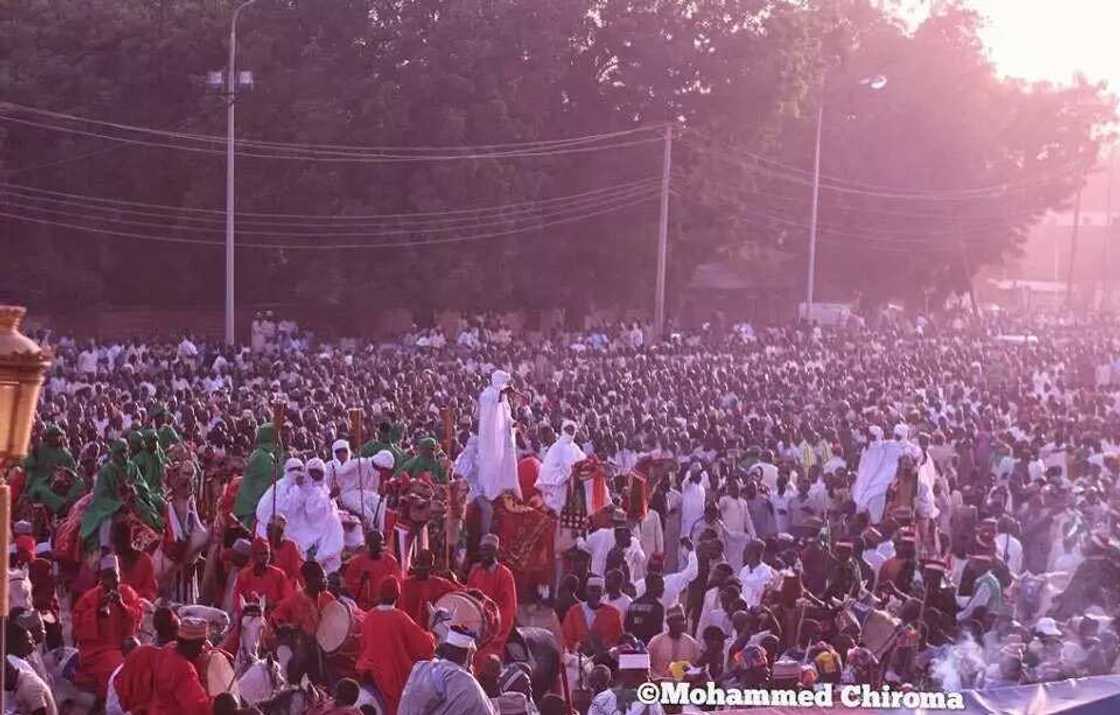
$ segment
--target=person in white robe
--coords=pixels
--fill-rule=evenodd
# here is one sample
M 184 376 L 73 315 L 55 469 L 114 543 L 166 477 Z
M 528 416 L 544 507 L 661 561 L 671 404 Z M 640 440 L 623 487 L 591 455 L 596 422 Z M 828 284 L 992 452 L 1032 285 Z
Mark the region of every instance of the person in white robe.
M 512 387 L 510 373 L 496 369 L 491 376 L 491 384 L 479 395 L 478 416 L 479 423 L 477 456 L 478 480 L 482 497 L 492 501 L 505 492 L 511 492 L 520 499 L 522 495 L 517 475 L 517 451 L 514 430 L 514 422 L 508 394 Z
M 576 423 L 570 420 L 563 420 L 560 437 L 548 449 L 540 466 L 536 485 L 546 506 L 559 514 L 566 502 L 573 466 L 586 458 L 584 452 L 575 442 L 577 427 Z M 587 494 L 587 504 L 591 505 L 590 494 Z
M 383 472 L 391 472 L 396 466 L 391 452 L 383 450 L 371 458 L 353 457 L 349 443 L 342 438 L 333 442 L 332 449 L 334 456 L 327 466 L 330 487 L 338 489 L 338 501 L 345 509 L 361 518 L 365 529 L 374 528 L 383 529 L 384 510 L 378 508 L 381 500 L 379 489 Z
M 598 529 L 587 536 L 586 542 L 591 554 L 591 574 L 605 574 L 609 554 L 617 546 L 624 549 L 623 558 L 628 568 L 631 582 L 644 579 L 646 572 L 646 559 L 639 540 L 635 538 L 623 515 L 621 523 L 616 521 L 614 526 Z M 629 535 L 629 543 L 623 544 Z
M 681 602 L 681 596 L 686 590 L 699 573 L 698 558 L 693 548 L 690 540 L 686 539 L 674 549 L 686 554 L 686 567 L 680 571 L 663 574 L 664 589 L 659 601 L 665 610 Z M 640 598 L 646 591 L 646 579 L 634 579 L 635 598 Z
M 342 523 L 337 507 L 331 498 L 324 478 L 326 469 L 321 459 L 311 459 L 306 466 L 300 459 L 292 458 L 285 463 L 284 477 L 265 492 L 257 506 L 257 535 L 267 539 L 267 524 L 271 522 L 274 492 L 276 513 L 283 514 L 287 521 L 285 535 L 294 541 L 302 553 L 317 560 L 328 574 L 340 568 L 344 539 Z M 320 476 L 318 481 L 308 474 L 313 470 Z
M 882 521 L 886 505 L 887 493 L 897 474 L 899 460 L 903 454 L 912 451 L 912 447 L 906 440 L 908 430 L 905 425 L 898 425 L 895 429 L 895 440 L 884 441 L 882 429 L 874 425 L 869 430 L 872 435 L 872 440 L 866 447 L 860 460 L 857 476 L 852 488 L 852 498 L 858 511 L 865 511 L 869 514 L 871 523 L 878 524 Z
M 330 494 L 330 488 L 326 478 L 326 466 L 322 459 L 314 458 L 306 462 L 310 486 L 304 489 L 305 495 L 303 507 L 307 520 L 316 528 L 316 540 L 306 552 L 320 563 L 327 575 L 336 571 L 342 567 L 342 553 L 345 546 L 344 528 L 338 508 Z M 365 545 L 363 536 L 361 545 Z
M 681 488 L 682 501 L 681 506 L 681 535 L 690 535 L 696 523 L 703 518 L 706 501 L 706 491 L 701 482 L 704 475 L 699 464 L 694 462 L 690 472 L 684 481 Z

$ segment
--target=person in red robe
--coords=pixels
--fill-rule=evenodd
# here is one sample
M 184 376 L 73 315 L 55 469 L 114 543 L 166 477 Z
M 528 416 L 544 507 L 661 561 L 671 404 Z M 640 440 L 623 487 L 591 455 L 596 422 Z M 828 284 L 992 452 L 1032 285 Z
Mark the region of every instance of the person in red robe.
M 369 677 L 385 700 L 387 715 L 396 715 L 402 692 L 413 665 L 420 660 L 432 659 L 434 653 L 435 643 L 432 635 L 418 625 L 406 613 L 394 607 L 400 595 L 400 582 L 394 575 L 382 579 L 379 595 L 379 604 L 366 614 L 361 631 L 361 652 L 357 665 L 357 673 Z
M 78 649 L 79 667 L 72 681 L 77 685 L 94 690 L 101 699 L 106 696 L 109 676 L 123 661 L 122 645 L 124 640 L 137 634 L 142 617 L 142 608 L 136 592 L 129 586 L 121 583 L 117 556 L 102 557 L 99 566 L 99 584 L 85 592 L 74 605 L 72 615 L 73 637 Z
M 493 534 L 488 534 L 482 537 L 479 550 L 480 563 L 473 565 L 467 581 L 467 587 L 478 590 L 495 602 L 499 609 L 500 621 L 497 633 L 478 651 L 476 662 L 482 662 L 488 654 L 494 654 L 501 658 L 504 651 L 504 647 L 516 619 L 518 605 L 517 592 L 513 574 L 507 566 L 498 562 L 499 538 Z
M 379 530 L 372 529 L 365 535 L 367 551 L 357 554 L 348 561 L 343 571 L 343 583 L 347 594 L 352 597 L 361 609 L 368 610 L 374 607 L 377 602 L 376 594 L 380 593 L 380 583 L 387 575 L 401 579 L 400 567 L 396 558 L 392 554 L 384 553 L 383 536 Z
M 460 584 L 432 573 L 435 562 L 434 554 L 429 550 L 423 550 L 418 552 L 413 561 L 412 573 L 404 580 L 399 607 L 419 626 L 428 628 L 432 604 L 445 594 L 460 590 Z
M 194 663 L 204 651 L 209 626 L 205 620 L 196 618 L 183 618 L 180 624 L 177 641 L 162 647 L 141 646 L 132 651 L 112 683 L 125 712 L 142 713 L 149 715 L 210 715 L 213 708 L 212 699 L 203 685 Z
M 528 454 L 520 459 L 517 466 L 518 480 L 522 496 L 522 502 L 529 503 L 535 498 L 539 500 L 541 497 L 539 490 L 535 489 L 541 463 L 540 459 L 534 454 Z
M 293 540 L 284 537 L 287 520 L 283 514 L 277 513 L 271 519 L 267 530 L 269 543 L 271 550 L 271 565 L 280 568 L 286 575 L 293 586 L 298 588 L 302 584 L 301 569 L 304 563 L 304 559 L 299 547 Z
M 113 524 L 111 534 L 111 543 L 119 561 L 121 582 L 131 587 L 139 597 L 153 602 L 157 599 L 158 591 L 152 558 L 146 553 L 135 547 L 132 525 L 125 520 Z
M 274 627 L 284 625 L 291 625 L 299 628 L 309 635 L 314 636 L 318 628 L 323 608 L 336 599 L 327 589 L 327 581 L 324 569 L 317 561 L 310 560 L 303 563 L 301 576 L 304 586 L 281 601 L 272 613 L 270 620 Z
M 265 609 L 268 614 L 294 591 L 294 587 L 288 577 L 280 568 L 270 565 L 271 551 L 269 544 L 265 539 L 257 537 L 251 545 L 251 563 L 239 571 L 234 590 L 234 602 L 254 602 L 263 597 L 265 601 Z
M 585 602 L 576 604 L 567 610 L 562 625 L 562 633 L 567 650 L 598 654 L 604 652 L 618 643 L 623 633 L 622 617 L 618 610 L 612 606 L 602 603 L 605 583 L 603 577 L 593 576 L 587 580 Z

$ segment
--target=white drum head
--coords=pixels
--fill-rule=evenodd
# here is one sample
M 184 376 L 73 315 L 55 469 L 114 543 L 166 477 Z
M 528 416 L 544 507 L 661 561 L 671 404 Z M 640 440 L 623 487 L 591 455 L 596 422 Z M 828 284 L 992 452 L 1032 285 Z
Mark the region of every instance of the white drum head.
M 343 646 L 350 634 L 352 623 L 352 617 L 348 608 L 340 602 L 334 601 L 327 604 L 323 609 L 319 625 L 316 632 L 316 639 L 323 651 L 329 654 L 336 652 Z

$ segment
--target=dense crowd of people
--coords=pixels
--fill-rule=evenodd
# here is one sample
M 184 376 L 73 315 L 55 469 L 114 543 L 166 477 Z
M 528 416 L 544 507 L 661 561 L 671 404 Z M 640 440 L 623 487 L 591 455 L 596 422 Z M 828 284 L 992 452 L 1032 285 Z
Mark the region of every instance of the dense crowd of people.
M 992 688 L 1119 672 L 1116 616 L 1120 613 L 1120 378 L 1114 325 L 924 319 L 865 327 L 713 327 L 656 340 L 632 322 L 533 341 L 501 326 L 467 323 L 457 335 L 420 329 L 396 342 L 317 344 L 307 336 L 256 345 L 235 349 L 192 338 L 100 342 L 42 337 L 54 350 L 29 457 L 8 479 L 16 492 L 5 686 L 17 712 L 204 713 L 258 712 L 656 715 L 682 708 L 637 702 L 636 687 L 649 680 L 798 691 L 845 683 L 921 691 Z

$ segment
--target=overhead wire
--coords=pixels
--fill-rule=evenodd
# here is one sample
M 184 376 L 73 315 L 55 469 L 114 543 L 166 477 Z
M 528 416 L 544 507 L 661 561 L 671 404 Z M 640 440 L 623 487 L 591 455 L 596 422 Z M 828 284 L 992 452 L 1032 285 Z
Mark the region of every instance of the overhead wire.
M 535 158 L 594 152 L 662 142 L 660 134 L 644 138 L 614 141 L 659 129 L 654 126 L 563 139 L 503 145 L 471 145 L 440 147 L 345 147 L 242 139 L 235 139 L 235 150 L 241 157 L 286 160 L 298 160 L 333 163 L 405 163 L 442 161 Z M 222 156 L 227 139 L 223 137 L 169 131 L 86 118 L 0 102 L 0 120 L 7 121 L 52 131 L 71 133 L 115 141 Z M 48 117 L 89 124 L 94 126 L 156 137 L 165 141 L 139 139 L 19 118 L 2 113 L 5 107 Z
M 239 235 L 284 238 L 315 239 L 341 237 L 354 238 L 360 237 L 371 238 L 423 234 L 427 235 L 469 230 L 485 229 L 563 217 L 611 205 L 621 200 L 654 197 L 659 193 L 656 185 L 634 187 L 584 199 L 579 202 L 557 207 L 547 207 L 513 215 L 478 218 L 448 219 L 460 223 L 452 224 L 402 226 L 383 230 L 369 231 L 341 231 L 333 229 L 326 231 L 298 231 L 237 229 Z M 51 208 L 5 199 L 0 206 L 51 215 L 145 228 L 215 234 L 223 231 L 223 227 L 178 226 L 107 215 L 93 215 L 78 212 L 73 208 Z
M 506 230 L 437 239 L 396 242 L 377 242 L 334 244 L 293 244 L 236 242 L 234 247 L 249 249 L 317 250 L 338 250 L 416 247 L 420 246 L 450 244 L 488 239 L 541 231 L 545 229 L 577 222 L 633 208 L 656 198 L 652 195 L 627 200 L 604 208 L 558 219 L 538 222 L 534 225 Z M 225 246 L 224 241 L 213 241 L 171 236 L 158 236 L 98 228 L 0 211 L 0 217 L 21 221 L 106 235 L 157 242 L 218 246 Z
M 821 174 L 820 188 L 827 191 L 894 200 L 955 202 L 991 198 L 1001 198 L 1058 180 L 1080 176 L 1083 172 L 1081 168 L 1072 167 L 1067 171 L 1017 182 L 1005 182 L 982 187 L 954 190 L 916 190 L 902 191 L 897 188 L 851 181 Z M 813 173 L 742 149 L 722 149 L 718 151 L 690 142 L 687 136 L 681 139 L 681 145 L 693 151 L 718 158 L 724 161 L 752 171 L 809 187 L 813 186 Z M 748 161 L 740 157 L 747 157 Z
M 649 177 L 575 193 L 506 204 L 465 208 L 450 208 L 446 210 L 372 214 L 315 214 L 250 212 L 240 211 L 235 214 L 239 223 L 270 224 L 272 219 L 282 224 L 301 223 L 365 221 L 372 222 L 399 220 L 441 219 L 447 216 L 480 216 L 513 213 L 538 207 L 574 202 L 581 198 L 595 196 L 626 188 L 660 184 L 661 177 Z M 5 194 L 33 197 L 41 201 L 108 210 L 115 208 L 138 215 L 161 216 L 167 214 L 178 219 L 186 214 L 198 214 L 196 221 L 225 222 L 225 210 L 130 201 L 122 199 L 54 191 L 49 189 L 0 182 L 0 195 Z M 138 210 L 152 210 L 144 213 Z

